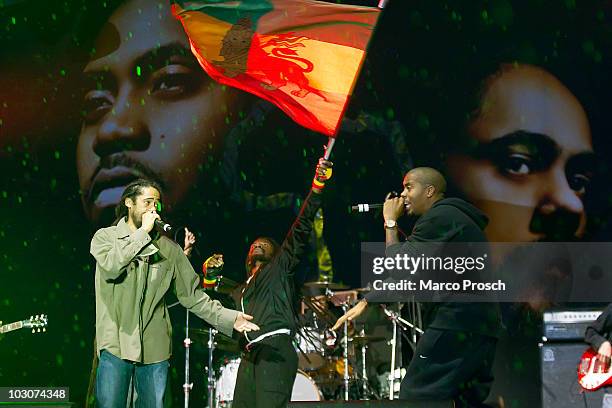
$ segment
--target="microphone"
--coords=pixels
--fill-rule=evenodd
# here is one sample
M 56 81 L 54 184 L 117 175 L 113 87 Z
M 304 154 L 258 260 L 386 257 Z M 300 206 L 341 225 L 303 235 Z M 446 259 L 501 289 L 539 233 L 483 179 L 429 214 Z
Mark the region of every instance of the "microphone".
M 173 229 L 173 227 L 169 224 L 165 222 L 160 219 L 155 219 L 154 224 L 157 230 L 161 232 L 165 232 L 168 233 L 172 231 Z
M 353 212 L 362 213 L 369 212 L 374 210 L 383 208 L 383 204 L 358 204 L 356 205 L 350 206 L 349 211 L 349 213 L 355 213 Z
M 376 203 L 378 204 L 360 204 L 354 205 L 349 207 L 349 213 L 357 212 L 360 213 L 370 212 L 371 211 L 383 208 L 384 204 L 380 204 Z M 387 195 L 386 199 L 395 198 L 401 196 L 397 193 L 398 192 L 392 191 L 387 194 Z

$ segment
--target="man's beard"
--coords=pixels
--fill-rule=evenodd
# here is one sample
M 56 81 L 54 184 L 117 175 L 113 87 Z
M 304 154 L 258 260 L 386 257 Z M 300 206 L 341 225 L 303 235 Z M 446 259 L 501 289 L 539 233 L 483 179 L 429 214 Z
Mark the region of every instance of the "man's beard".
M 132 221 L 134 225 L 135 225 L 137 229 L 141 228 L 142 224 L 142 215 L 144 214 L 129 214 L 128 216 Z
M 249 257 L 248 262 L 249 266 L 254 266 L 256 262 L 260 262 L 265 265 L 266 264 L 271 260 L 271 257 L 266 255 L 266 254 L 261 253 L 263 254 L 254 254 Z

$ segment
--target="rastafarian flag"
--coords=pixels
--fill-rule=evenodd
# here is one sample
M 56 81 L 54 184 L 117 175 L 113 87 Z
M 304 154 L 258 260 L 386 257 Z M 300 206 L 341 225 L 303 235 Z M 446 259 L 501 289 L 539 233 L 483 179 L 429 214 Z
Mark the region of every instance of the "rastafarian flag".
M 335 136 L 365 56 L 365 51 L 380 13 L 378 8 L 335 4 L 311 0 L 203 0 L 199 1 L 176 1 L 172 7 L 173 13 L 181 22 L 190 40 L 192 51 L 208 75 L 218 82 L 250 92 L 275 104 L 300 125 L 329 136 Z

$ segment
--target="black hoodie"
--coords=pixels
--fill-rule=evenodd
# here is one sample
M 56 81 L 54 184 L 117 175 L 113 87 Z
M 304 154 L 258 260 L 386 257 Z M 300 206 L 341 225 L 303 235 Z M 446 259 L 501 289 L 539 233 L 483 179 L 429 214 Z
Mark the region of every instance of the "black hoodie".
M 386 257 L 393 257 L 397 254 L 406 254 L 417 257 L 418 246 L 413 243 L 434 242 L 486 242 L 487 240 L 483 230 L 488 222 L 487 216 L 473 205 L 459 198 L 445 198 L 434 203 L 430 209 L 418 219 L 406 242 L 395 244 L 386 248 Z M 494 303 L 445 302 L 443 303 L 423 303 L 424 320 L 426 327 L 447 330 L 465 331 L 494 337 L 498 337 L 501 324 L 499 305 Z

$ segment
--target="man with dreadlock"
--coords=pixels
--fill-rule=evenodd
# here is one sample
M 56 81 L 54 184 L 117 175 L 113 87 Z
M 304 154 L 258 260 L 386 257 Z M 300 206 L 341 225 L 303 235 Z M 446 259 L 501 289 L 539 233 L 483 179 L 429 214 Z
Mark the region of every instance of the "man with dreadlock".
M 320 158 L 313 181 L 311 191 L 306 198 L 295 221 L 282 244 L 278 245 L 274 239 L 267 237 L 257 238 L 251 245 L 245 262 L 247 281 L 240 297 L 242 312 L 251 314 L 262 328 L 255 334 L 245 332 L 242 341 L 246 344 L 238 372 L 232 407 L 237 408 L 276 408 L 288 406 L 298 366 L 298 357 L 292 342 L 297 329 L 295 270 L 303 255 L 305 247 L 309 240 L 315 215 L 321 204 L 321 195 L 325 182 L 331 175 L 332 162 Z M 211 266 L 219 267 L 222 262 L 218 257 L 211 260 Z
M 116 208 L 117 219 L 112 226 L 98 230 L 92 239 L 90 251 L 96 261 L 95 285 L 96 301 L 96 333 L 99 364 L 97 369 L 96 388 L 97 407 L 125 407 L 130 381 L 133 380 L 138 397 L 138 406 L 149 407 L 162 407 L 168 374 L 169 360 L 171 353 L 171 325 L 164 295 L 174 286 L 178 299 L 183 306 L 225 334 L 231 335 L 234 328 L 241 333 L 260 329 L 251 321 L 252 316 L 233 310 L 224 308 L 218 301 L 211 300 L 199 287 L 199 279 L 180 246 L 154 230 L 155 220 L 160 218 L 157 210 L 161 202 L 161 188 L 154 182 L 140 179 L 127 185 Z

